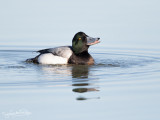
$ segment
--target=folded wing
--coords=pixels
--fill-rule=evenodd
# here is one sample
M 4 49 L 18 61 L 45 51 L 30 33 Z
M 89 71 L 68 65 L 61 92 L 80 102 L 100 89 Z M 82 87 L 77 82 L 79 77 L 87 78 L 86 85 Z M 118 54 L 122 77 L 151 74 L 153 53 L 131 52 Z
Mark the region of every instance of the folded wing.
M 39 52 L 41 54 L 52 53 L 53 55 L 65 58 L 69 59 L 73 52 L 72 51 L 71 46 L 63 46 L 59 47 L 46 49 L 40 50 L 36 52 Z

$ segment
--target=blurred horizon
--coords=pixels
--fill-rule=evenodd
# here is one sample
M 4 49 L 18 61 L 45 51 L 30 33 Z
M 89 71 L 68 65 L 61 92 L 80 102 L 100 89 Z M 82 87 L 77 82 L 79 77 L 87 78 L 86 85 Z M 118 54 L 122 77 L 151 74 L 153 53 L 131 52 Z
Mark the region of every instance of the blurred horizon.
M 111 1 L 101 0 L 97 1 L 85 0 L 77 1 L 73 0 L 65 1 L 45 0 L 47 1 L 39 0 L 30 0 L 26 1 L 16 0 L 6 0 L 4 1 L 0 1 L 0 13 L 1 17 L 0 22 L 0 46 L 14 45 L 21 46 L 25 45 L 28 46 L 33 45 L 38 46 L 42 45 L 47 46 L 66 45 L 70 45 L 74 34 L 80 31 L 84 32 L 90 36 L 95 37 L 101 37 L 101 42 L 98 47 L 105 45 L 105 46 L 120 47 L 127 47 L 132 48 L 136 47 L 141 48 L 159 48 L 160 42 L 160 10 L 159 5 L 160 1 L 156 0 L 136 0 L 132 1 L 122 0 L 121 1 L 115 0 Z

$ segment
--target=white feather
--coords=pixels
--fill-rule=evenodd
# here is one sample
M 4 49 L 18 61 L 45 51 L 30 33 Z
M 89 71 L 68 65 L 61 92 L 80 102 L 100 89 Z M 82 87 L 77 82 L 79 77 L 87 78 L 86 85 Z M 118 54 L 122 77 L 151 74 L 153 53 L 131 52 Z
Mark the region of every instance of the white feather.
M 56 56 L 51 53 L 47 53 L 40 55 L 38 58 L 38 62 L 41 64 L 67 64 L 68 62 L 68 58 L 64 58 L 59 56 Z

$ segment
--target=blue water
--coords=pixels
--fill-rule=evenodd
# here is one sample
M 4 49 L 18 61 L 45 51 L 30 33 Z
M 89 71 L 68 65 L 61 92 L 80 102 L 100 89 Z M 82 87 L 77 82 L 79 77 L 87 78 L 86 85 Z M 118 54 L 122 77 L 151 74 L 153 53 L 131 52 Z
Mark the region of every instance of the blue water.
M 86 120 L 90 119 L 95 120 L 159 120 L 160 102 L 160 28 L 160 6 L 159 8 L 160 1 L 156 0 L 136 0 L 132 1 L 122 0 L 111 0 L 113 1 L 101 0 L 96 1 L 90 0 L 83 0 L 77 1 L 73 0 L 65 1 L 48 0 L 44 1 L 30 0 L 25 1 L 19 0 L 1 0 L 0 3 L 0 87 L 0 120 L 76 120 Z M 101 43 L 90 47 L 89 52 L 95 60 L 95 65 L 39 65 L 25 62 L 26 59 L 31 58 L 37 55 L 36 51 L 42 49 L 67 45 L 71 45 L 73 36 L 79 31 L 83 31 L 88 35 L 92 37 L 100 37 Z
M 24 50 L 20 47 L 6 46 L 3 50 L 0 50 L 1 57 L 0 70 L 1 75 L 0 82 L 0 97 L 1 95 L 0 103 L 1 107 L 0 110 L 1 116 L 0 114 L 1 119 L 18 120 L 38 119 L 40 120 L 45 119 L 49 120 L 54 119 L 79 119 L 94 119 L 92 120 L 100 119 L 104 120 L 109 119 L 113 120 L 118 119 L 140 119 L 148 120 L 153 119 L 158 119 L 159 117 L 160 103 L 159 105 L 160 95 L 160 57 L 158 48 L 157 51 L 145 49 L 141 50 L 137 49 L 114 48 L 98 47 L 91 47 L 91 53 L 96 62 L 95 65 L 88 66 L 86 65 L 37 65 L 25 62 L 26 59 L 34 56 L 38 53 L 32 52 L 31 48 L 25 49 Z M 37 48 L 33 47 L 33 51 Z M 13 50 L 5 50 L 11 48 Z

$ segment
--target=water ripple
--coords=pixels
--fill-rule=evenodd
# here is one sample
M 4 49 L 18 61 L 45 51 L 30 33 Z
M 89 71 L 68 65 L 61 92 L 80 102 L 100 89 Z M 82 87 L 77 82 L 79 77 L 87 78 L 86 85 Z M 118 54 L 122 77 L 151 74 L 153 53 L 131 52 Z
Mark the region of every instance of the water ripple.
M 153 74 L 159 74 L 160 70 L 159 65 L 160 67 L 160 57 L 156 55 L 151 55 L 151 56 L 145 53 L 133 53 L 135 52 L 130 53 L 124 52 L 126 53 L 116 51 L 112 52 L 91 53 L 94 58 L 96 62 L 95 65 L 87 66 L 89 65 L 39 65 L 31 64 L 24 62 L 27 58 L 31 57 L 35 54 L 30 51 L 22 50 L 1 50 L 0 53 L 1 53 L 0 64 L 0 71 L 3 75 L 0 80 L 0 87 L 7 86 L 42 86 L 40 85 L 47 86 L 52 86 L 63 85 L 76 87 L 79 86 L 83 86 L 84 88 L 84 84 L 87 86 L 97 86 L 99 80 L 105 82 L 104 79 L 110 80 L 115 79 L 118 77 L 125 79 L 131 78 L 132 79 L 139 76 L 145 76 Z M 92 89 L 92 90 L 96 87 L 91 87 L 91 88 L 86 87 L 82 91 L 87 89 L 91 90 Z M 78 90 L 80 88 L 75 88 L 74 91 Z

